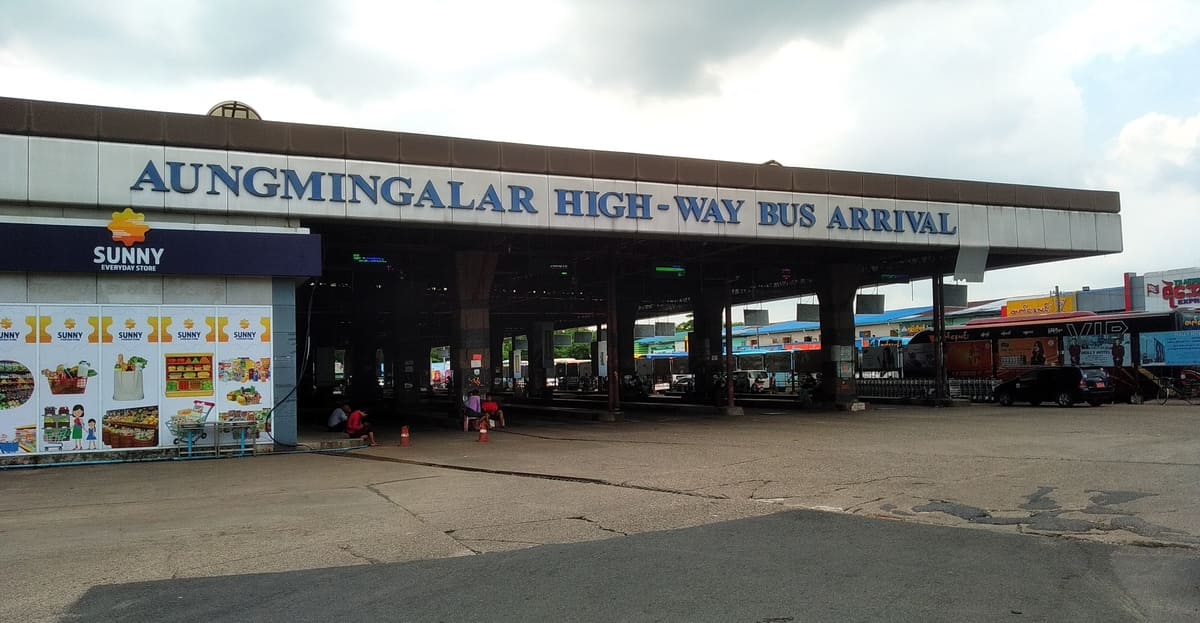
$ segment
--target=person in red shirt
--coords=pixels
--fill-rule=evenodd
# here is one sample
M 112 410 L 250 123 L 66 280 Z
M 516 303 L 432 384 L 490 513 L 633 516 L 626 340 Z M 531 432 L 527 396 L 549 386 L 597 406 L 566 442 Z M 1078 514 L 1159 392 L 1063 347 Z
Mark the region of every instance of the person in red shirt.
M 374 432 L 367 419 L 367 412 L 360 410 L 354 410 L 350 415 L 346 423 L 346 432 L 351 437 L 358 437 L 372 446 L 378 446 L 375 437 Z
M 481 406 L 481 410 L 485 417 L 496 420 L 501 428 L 505 427 L 504 413 L 500 408 L 498 403 L 493 397 L 491 393 L 487 393 Z

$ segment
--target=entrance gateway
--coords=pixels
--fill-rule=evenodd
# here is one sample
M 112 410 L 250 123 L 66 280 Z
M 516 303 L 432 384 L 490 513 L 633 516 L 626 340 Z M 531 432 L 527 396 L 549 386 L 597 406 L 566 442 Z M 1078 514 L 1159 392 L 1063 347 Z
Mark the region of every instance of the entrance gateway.
M 378 370 L 401 402 L 414 399 L 429 377 L 429 347 L 449 343 L 456 393 L 490 386 L 499 369 L 502 338 L 521 335 L 529 394 L 537 396 L 553 363 L 553 329 L 603 325 L 610 380 L 634 373 L 634 320 L 674 313 L 694 313 L 688 357 L 699 382 L 724 368 L 723 330 L 729 305 L 816 293 L 820 304 L 823 396 L 841 403 L 854 400 L 856 384 L 845 372 L 854 341 L 854 298 L 860 287 L 948 275 L 978 281 L 985 270 L 1118 252 L 1123 248 L 1118 193 L 726 162 L 0 98 L 0 412 L 0 450 L 19 454 L 172 447 L 195 418 L 258 423 L 258 443 L 295 443 L 298 408 L 325 406 L 312 394 L 312 369 L 298 370 L 317 350 L 345 349 L 354 399 L 378 399 Z

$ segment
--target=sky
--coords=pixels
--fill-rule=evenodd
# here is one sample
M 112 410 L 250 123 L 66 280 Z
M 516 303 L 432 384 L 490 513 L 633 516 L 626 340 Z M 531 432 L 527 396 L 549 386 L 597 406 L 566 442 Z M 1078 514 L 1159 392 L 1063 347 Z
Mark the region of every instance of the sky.
M 229 98 L 249 103 L 266 119 L 583 148 L 822 168 L 1119 191 L 1122 203 L 1124 251 L 1119 254 L 988 273 L 983 283 L 968 285 L 972 301 L 1121 285 L 1123 273 L 1200 266 L 1200 246 L 1195 243 L 1200 189 L 1200 0 L 1084 1 L 843 1 L 585 0 L 389 2 L 358 0 L 287 2 L 241 0 L 91 2 L 8 0 L 0 27 L 0 96 L 195 113 Z M 930 303 L 927 281 L 868 290 L 885 294 L 889 309 Z M 767 306 L 774 322 L 794 319 L 794 302 Z

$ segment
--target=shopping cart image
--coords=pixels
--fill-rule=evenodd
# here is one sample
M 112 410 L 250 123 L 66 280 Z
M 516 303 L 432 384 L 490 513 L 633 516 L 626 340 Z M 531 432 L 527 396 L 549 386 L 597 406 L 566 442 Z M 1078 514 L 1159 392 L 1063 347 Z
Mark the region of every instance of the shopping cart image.
M 215 406 L 214 402 L 195 400 L 191 409 L 179 411 L 176 415 L 172 416 L 166 425 L 173 436 L 175 445 L 187 443 L 190 452 L 196 438 L 202 439 L 207 437 L 205 426 L 207 419 Z

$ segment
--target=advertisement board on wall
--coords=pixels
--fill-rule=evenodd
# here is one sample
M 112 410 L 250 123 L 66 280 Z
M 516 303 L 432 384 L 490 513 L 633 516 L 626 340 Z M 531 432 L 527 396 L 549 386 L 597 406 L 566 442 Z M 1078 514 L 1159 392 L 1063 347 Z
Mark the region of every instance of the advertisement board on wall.
M 265 439 L 271 431 L 272 379 L 271 315 L 269 308 L 253 307 L 226 307 L 219 310 L 217 321 L 220 357 L 216 369 L 218 420 L 224 422 L 257 422 L 259 434 Z
M 37 448 L 37 428 L 38 402 L 36 398 L 36 387 L 39 377 L 37 333 L 37 307 L 32 305 L 0 305 L 0 455 L 34 453 Z
M 1187 268 L 1156 272 L 1149 272 L 1144 275 L 1144 282 L 1146 291 L 1145 302 L 1146 311 L 1169 311 L 1178 307 L 1191 306 L 1200 306 L 1200 268 Z
M 975 341 L 946 343 L 946 367 L 948 375 L 953 378 L 980 378 L 993 376 L 993 362 L 991 340 L 977 340 Z
M 1060 364 L 1060 359 L 1057 338 L 1018 338 L 1014 339 L 999 339 L 997 353 L 999 359 L 998 363 L 1000 368 L 1005 368 L 1047 365 L 1051 366 Z
M 40 372 L 36 389 L 39 407 L 39 450 L 49 452 L 106 449 L 101 446 L 100 411 L 102 390 L 100 380 L 100 311 L 98 306 L 43 306 L 38 307 L 39 357 Z
M 1076 311 L 1076 298 L 1074 294 L 1064 294 L 1057 297 L 1051 296 L 1008 301 L 1002 310 L 1005 317 L 1026 317 L 1060 313 L 1072 312 Z
M 271 307 L 263 306 L 0 305 L 0 454 L 118 450 L 173 447 L 181 437 L 181 428 L 204 421 L 252 420 L 260 438 L 247 438 L 247 443 L 270 441 L 272 396 Z
M 1132 353 L 1130 335 L 1126 333 L 1122 334 L 1072 336 L 1064 338 L 1064 365 L 1115 367 L 1125 367 L 1130 365 Z
M 1178 331 L 1141 333 L 1139 338 L 1140 364 L 1144 366 L 1191 366 L 1200 365 L 1200 331 Z
M 103 356 L 99 379 L 102 389 L 101 447 L 116 449 L 156 447 L 160 444 L 160 380 L 162 365 L 159 355 L 159 308 L 154 306 L 106 306 L 101 307 L 102 346 Z

